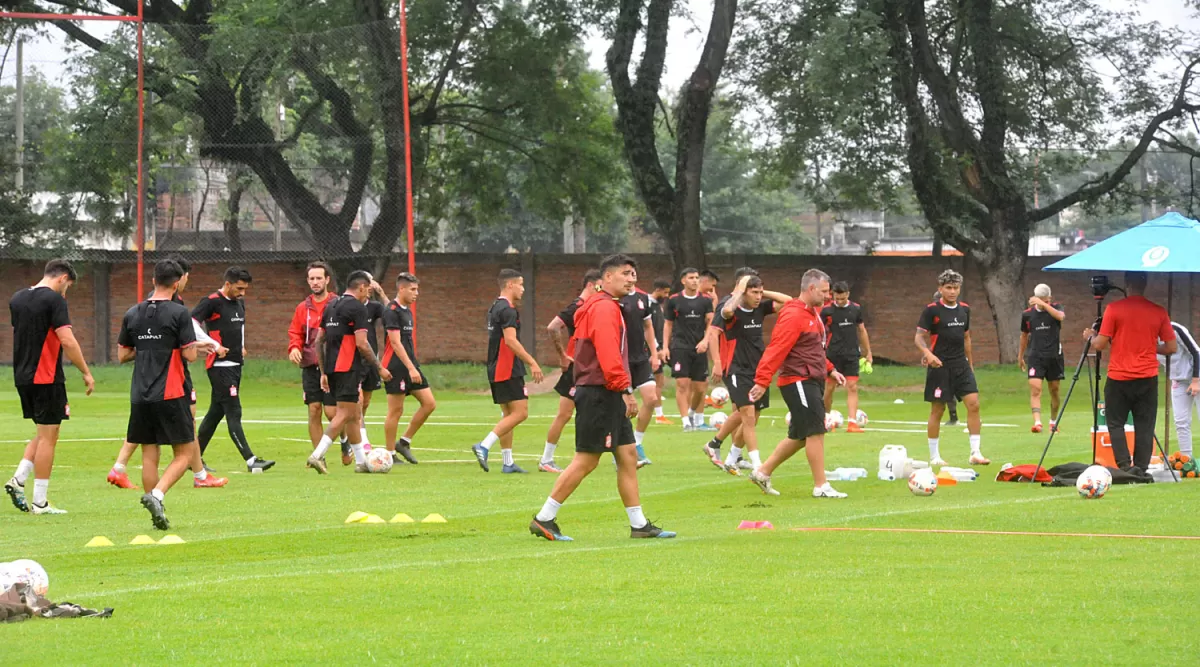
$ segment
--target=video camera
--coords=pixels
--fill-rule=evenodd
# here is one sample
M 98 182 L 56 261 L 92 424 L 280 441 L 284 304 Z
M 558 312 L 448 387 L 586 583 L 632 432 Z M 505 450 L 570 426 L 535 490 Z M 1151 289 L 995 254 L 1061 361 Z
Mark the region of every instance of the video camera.
M 1098 275 L 1091 278 L 1091 289 L 1094 298 L 1098 300 L 1102 299 L 1111 291 L 1118 288 L 1111 283 L 1106 275 Z

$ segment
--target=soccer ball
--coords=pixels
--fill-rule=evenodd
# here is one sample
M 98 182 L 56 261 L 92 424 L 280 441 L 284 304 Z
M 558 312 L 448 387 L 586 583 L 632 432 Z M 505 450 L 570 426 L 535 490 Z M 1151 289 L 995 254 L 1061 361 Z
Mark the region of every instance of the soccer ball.
M 712 403 L 715 407 L 722 407 L 730 398 L 728 390 L 723 387 L 716 387 L 711 392 L 710 396 Z
M 709 416 L 709 421 L 710 425 L 715 428 L 720 428 L 727 420 L 727 415 L 723 412 L 718 411 Z
M 367 454 L 366 459 L 366 464 L 370 473 L 387 473 L 391 470 L 393 463 L 393 456 L 391 452 L 383 448 L 376 448 Z
M 1113 477 L 1107 468 L 1098 465 L 1094 465 L 1087 468 L 1077 479 L 1076 486 L 1079 495 L 1086 499 L 1098 499 L 1104 496 L 1111 486 Z
M 844 416 L 838 410 L 834 410 L 829 413 L 829 417 L 832 421 L 836 429 L 843 426 L 845 421 Z
M 19 583 L 23 583 L 31 587 L 36 594 L 43 597 L 48 593 L 49 581 L 48 575 L 42 566 L 33 560 L 23 559 L 8 563 L 0 564 L 0 590 Z
M 790 427 L 792 419 L 792 417 L 790 411 L 785 414 L 785 423 Z
M 868 417 L 866 412 L 860 409 L 856 412 L 855 422 L 860 426 L 866 426 L 868 422 Z
M 908 482 L 908 487 L 911 493 L 918 496 L 929 496 L 934 494 L 938 486 L 938 481 L 936 476 L 930 468 L 923 468 L 914 471 L 910 476 Z

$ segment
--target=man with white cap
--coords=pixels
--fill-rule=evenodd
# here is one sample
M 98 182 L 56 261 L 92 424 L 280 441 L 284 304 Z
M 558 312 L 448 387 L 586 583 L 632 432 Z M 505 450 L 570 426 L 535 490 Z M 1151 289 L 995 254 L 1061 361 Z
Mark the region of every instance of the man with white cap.
M 1041 414 L 1041 400 L 1044 382 L 1049 385 L 1051 400 L 1050 429 L 1057 430 L 1056 420 L 1060 406 L 1060 383 L 1065 377 L 1065 364 L 1061 342 L 1061 327 L 1066 315 L 1061 305 L 1052 301 L 1051 288 L 1045 284 L 1038 284 L 1028 302 L 1030 307 L 1023 312 L 1021 319 L 1021 336 L 1019 362 L 1021 370 L 1027 374 L 1030 391 L 1030 402 L 1034 420 L 1032 433 L 1041 433 L 1043 429 Z
M 1169 378 L 1171 382 L 1172 408 L 1178 442 L 1179 451 L 1191 458 L 1193 454 L 1191 425 L 1193 413 L 1200 404 L 1200 347 L 1187 328 L 1176 322 L 1171 322 L 1172 328 L 1181 344 L 1176 353 L 1170 357 Z M 1166 365 L 1167 357 L 1159 355 L 1160 365 Z

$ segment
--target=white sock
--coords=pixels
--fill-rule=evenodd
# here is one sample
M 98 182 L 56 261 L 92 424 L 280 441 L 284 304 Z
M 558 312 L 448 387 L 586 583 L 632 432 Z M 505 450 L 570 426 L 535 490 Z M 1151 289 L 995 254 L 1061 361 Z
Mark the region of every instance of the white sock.
M 257 457 L 252 455 L 250 458 L 245 461 L 248 466 L 253 464 L 257 461 Z
M 752 466 L 756 469 L 762 466 L 759 450 L 756 449 L 749 452 L 749 454 Z
M 514 464 L 514 461 L 512 449 L 502 449 L 503 463 L 504 465 L 509 466 Z
M 734 465 L 741 456 L 742 450 L 738 447 L 732 444 L 725 461 L 726 465 Z
M 625 508 L 632 528 L 643 528 L 648 522 L 642 511 L 642 507 L 640 506 L 627 507 Z
M 19 484 L 23 486 L 34 469 L 34 463 L 28 459 L 23 459 L 18 466 L 14 475 L 14 478 Z
M 202 468 L 199 472 L 194 472 L 193 475 L 195 480 L 204 481 L 208 476 L 207 471 Z
M 663 417 L 664 415 L 663 409 L 662 406 L 659 406 L 654 408 L 654 416 L 657 417 Z
M 161 491 L 157 489 L 153 489 L 150 494 L 161 502 L 165 500 L 165 494 Z
M 940 459 L 939 448 L 939 438 L 929 438 L 928 441 L 931 462 Z
M 368 431 L 366 427 L 361 428 L 361 438 L 362 438 L 361 442 L 369 444 L 369 440 Z
M 645 434 L 645 432 L 634 431 L 635 445 L 642 445 Z
M 549 463 L 553 462 L 554 454 L 557 447 L 557 443 L 546 442 L 544 452 L 541 461 L 543 463 Z
M 312 455 L 312 458 L 319 459 L 323 457 L 331 446 L 333 442 L 331 438 L 327 435 L 323 435 Z
M 976 454 L 980 453 L 980 445 L 981 435 L 969 435 L 969 441 L 972 454 Z
M 684 424 L 689 425 L 696 425 L 695 417 L 696 415 L 695 410 L 689 409 L 687 415 L 685 419 Z
M 113 471 L 120 473 L 126 473 L 126 465 L 118 463 L 115 463 L 112 468 Z
M 33 503 L 40 506 L 45 506 L 47 503 L 47 499 L 49 479 L 35 479 L 34 484 Z
M 357 444 L 351 443 L 350 447 L 352 451 L 357 465 L 366 465 L 366 456 L 364 447 L 362 443 Z
M 552 521 L 556 519 L 557 513 L 563 504 L 556 501 L 551 497 L 548 497 L 543 507 L 536 516 L 536 519 L 540 521 Z
M 499 441 L 499 437 L 493 432 L 489 432 L 482 442 L 481 441 L 481 446 L 485 449 L 490 451 L 491 447 L 495 445 Z

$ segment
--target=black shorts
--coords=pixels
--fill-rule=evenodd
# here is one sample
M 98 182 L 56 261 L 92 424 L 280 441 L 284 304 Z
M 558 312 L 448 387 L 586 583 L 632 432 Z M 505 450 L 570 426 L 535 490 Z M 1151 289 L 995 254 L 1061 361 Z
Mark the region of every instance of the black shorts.
M 930 403 L 939 402 L 948 402 L 951 396 L 958 401 L 962 401 L 965 396 L 978 393 L 978 389 L 975 376 L 968 362 L 964 360 L 947 362 L 940 368 L 928 368 L 925 392 L 925 401 Z
M 184 391 L 185 398 L 189 398 L 189 404 L 193 406 L 197 404 L 197 398 L 193 383 L 189 372 L 185 372 Z
M 331 407 L 336 406 L 336 399 L 330 394 L 328 394 L 322 390 L 320 380 L 321 374 L 318 366 L 302 367 L 302 377 L 303 397 L 306 405 L 318 403 Z
M 148 446 L 152 445 L 159 446 L 182 445 L 190 443 L 195 439 L 194 420 L 191 413 L 191 408 L 186 396 L 176 399 L 150 403 L 135 403 L 131 404 L 126 441 L 133 444 Z
M 1031 357 L 1027 358 L 1028 372 L 1029 379 L 1041 379 L 1049 381 L 1062 381 L 1065 377 L 1065 359 L 1060 355 L 1056 357 Z
M 788 439 L 803 441 L 808 437 L 826 434 L 824 406 L 824 382 L 816 380 L 806 380 L 784 386 L 779 388 L 791 415 L 791 420 L 788 430 Z
M 30 420 L 39 425 L 59 425 L 63 421 L 69 419 L 70 413 L 65 384 L 53 383 L 55 384 L 34 384 L 17 386 L 24 418 Z
M 694 348 L 672 348 L 670 352 L 670 358 L 669 362 L 673 378 L 686 378 L 696 381 L 706 381 L 708 376 L 708 360 L 707 355 L 696 352 Z
M 632 424 L 627 415 L 623 394 L 611 391 L 601 386 L 578 386 L 576 390 L 575 442 L 577 452 L 597 454 L 608 452 L 614 452 L 617 447 L 635 444 Z
M 852 357 L 846 356 L 831 356 L 827 358 L 834 365 L 835 369 L 847 378 L 857 378 L 860 374 L 860 357 L 856 356 Z
M 573 367 L 573 362 L 562 373 L 560 378 L 554 388 L 561 397 L 574 400 L 575 390 Z
M 361 371 L 348 371 L 346 372 L 336 372 L 328 374 L 329 395 L 333 397 L 335 403 L 358 403 L 360 396 L 359 391 L 362 375 Z
M 500 405 L 517 401 L 527 400 L 528 396 L 523 376 L 511 378 L 503 382 L 492 382 L 490 386 L 494 404 Z
M 652 366 L 649 360 L 643 361 L 631 361 L 629 365 L 630 375 L 633 387 L 638 388 L 647 384 L 655 384 L 654 375 L 652 370 Z
M 749 395 L 750 390 L 755 385 L 753 375 L 729 375 L 724 377 L 724 383 L 729 392 L 731 401 L 738 408 L 753 405 L 759 410 L 766 410 L 770 404 L 770 391 L 769 387 L 760 400 L 756 402 L 750 400 Z
M 400 367 L 394 370 L 389 363 L 389 370 L 392 374 L 392 379 L 386 382 L 384 386 L 387 395 L 410 395 L 417 391 L 430 388 L 426 378 L 419 365 L 414 364 L 421 377 L 421 382 L 413 382 L 407 369 L 397 361 L 396 365 Z M 365 382 L 362 389 L 367 390 Z
M 381 389 L 383 385 L 382 380 L 377 369 L 373 367 L 368 367 L 362 372 L 360 384 L 362 391 L 371 392 Z
M 240 404 L 240 384 L 242 372 L 242 366 L 219 367 L 215 366 L 207 370 L 211 385 L 211 403 L 235 403 Z

